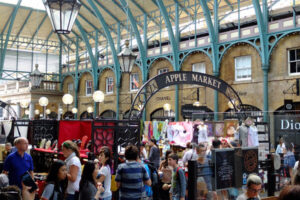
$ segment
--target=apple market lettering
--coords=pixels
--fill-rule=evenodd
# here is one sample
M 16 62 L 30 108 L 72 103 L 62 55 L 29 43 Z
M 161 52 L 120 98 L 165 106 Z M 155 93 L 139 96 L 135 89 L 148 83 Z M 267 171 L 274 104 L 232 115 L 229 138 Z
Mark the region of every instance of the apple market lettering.
M 200 83 L 205 84 L 211 87 L 218 89 L 220 89 L 221 85 L 221 82 L 211 77 L 199 74 L 193 74 L 179 73 L 175 73 L 166 76 L 164 82 L 165 85 L 169 85 L 179 83 L 192 83 L 190 84 L 196 83 Z
M 285 120 L 287 119 L 283 120 L 282 118 L 281 123 L 281 129 L 284 130 L 300 130 L 300 122 L 295 122 L 292 120 Z
M 192 81 L 194 81 L 204 83 L 208 85 L 212 86 L 219 89 L 221 84 L 221 82 L 215 79 L 209 77 L 196 74 L 192 74 Z

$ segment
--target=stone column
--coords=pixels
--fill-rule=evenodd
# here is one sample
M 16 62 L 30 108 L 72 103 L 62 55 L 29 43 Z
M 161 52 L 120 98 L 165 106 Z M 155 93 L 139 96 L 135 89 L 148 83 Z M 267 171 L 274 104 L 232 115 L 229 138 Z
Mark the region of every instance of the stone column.
M 34 119 L 35 113 L 35 103 L 34 102 L 30 102 L 29 109 L 29 119 L 32 120 Z

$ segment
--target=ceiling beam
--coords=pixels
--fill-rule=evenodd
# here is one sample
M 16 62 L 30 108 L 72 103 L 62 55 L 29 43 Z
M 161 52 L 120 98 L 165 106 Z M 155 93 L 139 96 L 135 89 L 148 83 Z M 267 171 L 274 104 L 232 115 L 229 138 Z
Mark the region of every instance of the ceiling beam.
M 22 25 L 22 26 L 16 36 L 16 37 L 11 46 L 11 48 L 14 46 L 15 42 L 18 38 L 20 34 L 24 28 L 28 21 L 28 20 L 30 17 L 33 11 L 34 10 L 30 10 L 30 11 Z
M 230 0 L 225 0 L 225 1 L 227 4 L 231 9 L 232 12 L 234 8 L 233 9 L 233 5 L 228 1 Z
M 87 5 L 82 2 L 82 5 L 88 10 L 89 10 L 90 13 L 95 17 L 97 17 L 92 9 L 87 6 Z M 113 29 L 111 27 L 110 30 L 114 32 L 115 33 L 117 32 Z M 119 21 L 117 18 L 116 21 Z
M 117 4 L 117 7 L 123 11 L 123 7 L 115 0 L 112 0 L 112 1 L 116 6 Z M 138 20 L 137 23 L 142 29 L 143 27 L 143 26 Z M 126 12 L 125 13 L 126 15 Z
M 2 36 L 3 34 L 6 29 L 8 25 L 11 20 L 12 15 L 14 11 L 15 10 L 13 10 L 5 24 L 5 25 L 1 33 Z
M 40 29 L 46 19 L 48 15 L 46 13 L 38 26 L 31 39 L 26 48 L 27 49 L 32 41 L 33 41 L 34 38 Z
M 6 39 L 4 45 L 4 46 L 1 53 L 0 68 L 0 78 L 2 78 L 3 69 L 5 58 L 8 42 L 11 32 L 13 26 L 17 13 L 18 10 L 22 1 L 23 0 L 19 0 L 17 4 L 12 13 L 9 27 L 6 35 Z
M 141 5 L 138 4 L 135 0 L 131 0 L 131 2 L 145 14 L 149 17 L 150 20 L 154 22 L 157 26 L 160 26 L 158 22 L 156 22 L 154 18 L 149 15 L 141 6 Z
M 152 0 L 153 4 L 154 4 L 159 8 L 158 4 L 157 4 L 156 0 Z M 175 19 L 171 16 L 168 17 L 173 21 L 171 22 L 175 22 Z
M 181 9 L 192 19 L 194 20 L 194 18 L 185 7 L 178 2 L 178 0 L 173 0 L 174 2 L 178 4 Z

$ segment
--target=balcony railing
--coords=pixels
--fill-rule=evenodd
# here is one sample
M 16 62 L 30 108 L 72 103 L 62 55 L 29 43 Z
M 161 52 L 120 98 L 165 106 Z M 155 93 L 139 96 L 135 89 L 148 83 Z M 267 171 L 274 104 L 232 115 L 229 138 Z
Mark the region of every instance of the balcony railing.
M 55 92 L 60 90 L 60 82 L 54 81 L 42 81 L 40 87 L 38 88 L 32 88 L 31 82 L 27 81 L 23 81 L 21 82 L 11 82 L 6 84 L 0 85 L 0 95 L 11 94 L 27 92 L 39 90 L 40 91 L 51 92 L 51 91 Z

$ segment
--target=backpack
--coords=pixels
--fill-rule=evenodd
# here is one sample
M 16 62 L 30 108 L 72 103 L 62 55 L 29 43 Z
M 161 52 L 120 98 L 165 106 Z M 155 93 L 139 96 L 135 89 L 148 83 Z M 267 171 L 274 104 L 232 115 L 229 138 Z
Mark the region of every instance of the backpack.
M 149 163 L 147 163 L 148 166 L 150 170 L 150 177 L 152 184 L 152 186 L 154 186 L 158 184 L 158 173 L 156 169 L 153 164 Z

